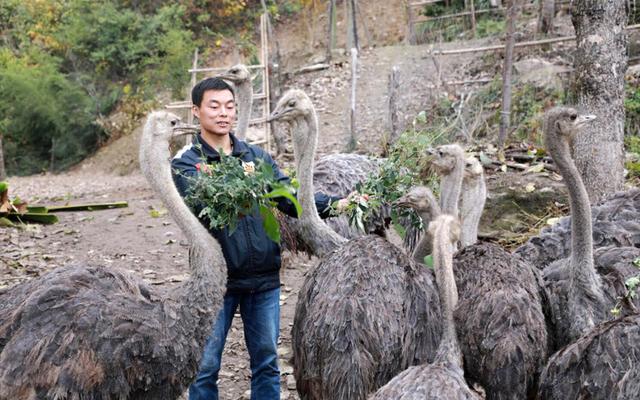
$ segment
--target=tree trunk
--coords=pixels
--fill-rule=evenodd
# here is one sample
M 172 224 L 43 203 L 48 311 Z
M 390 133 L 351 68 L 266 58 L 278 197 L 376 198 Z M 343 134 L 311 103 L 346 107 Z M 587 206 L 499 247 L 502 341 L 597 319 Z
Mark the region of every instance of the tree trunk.
M 4 160 L 3 141 L 3 136 L 0 132 L 0 181 L 5 180 L 6 178 L 6 172 Z
M 387 145 L 390 148 L 393 143 L 397 140 L 401 133 L 400 129 L 399 110 L 398 100 L 400 95 L 399 90 L 400 83 L 399 70 L 398 66 L 393 66 L 391 74 L 389 75 L 388 92 L 389 131 L 389 137 Z
M 548 34 L 553 33 L 553 22 L 555 15 L 555 0 L 540 0 L 539 7 L 539 15 L 537 29 L 539 33 Z
M 330 0 L 328 7 L 328 29 L 327 50 L 326 61 L 329 62 L 332 57 L 332 52 L 335 47 L 336 41 L 336 7 L 335 0 Z
M 503 70 L 502 108 L 498 142 L 498 150 L 502 156 L 503 150 L 507 135 L 510 128 L 510 116 L 511 102 L 513 53 L 515 42 L 515 24 L 518 17 L 519 7 L 519 0 L 510 0 L 507 18 L 506 29 L 506 35 L 505 52 Z
M 598 202 L 608 194 L 623 189 L 624 179 L 623 173 L 624 155 L 623 143 L 625 114 L 624 109 L 624 78 L 627 67 L 627 56 L 626 51 L 628 39 L 625 29 L 627 18 L 626 0 L 595 1 L 591 0 L 576 0 L 574 4 L 572 20 L 576 32 L 577 48 L 574 58 L 576 102 L 583 111 L 596 115 L 597 119 L 584 129 L 582 134 L 577 135 L 574 142 L 574 159 L 583 179 L 592 203 Z

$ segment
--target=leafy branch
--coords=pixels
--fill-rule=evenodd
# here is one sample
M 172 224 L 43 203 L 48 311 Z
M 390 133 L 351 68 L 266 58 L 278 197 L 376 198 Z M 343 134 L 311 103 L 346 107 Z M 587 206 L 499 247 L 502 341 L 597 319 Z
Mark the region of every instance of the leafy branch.
M 212 164 L 200 163 L 195 166 L 200 172 L 194 177 L 187 177 L 190 181 L 190 187 L 185 200 L 193 209 L 200 210 L 197 217 L 208 220 L 210 229 L 218 230 L 227 227 L 230 235 L 236 230 L 240 219 L 248 215 L 260 213 L 265 231 L 269 238 L 276 242 L 280 242 L 280 227 L 273 210 L 277 205 L 277 198 L 285 198 L 293 203 L 299 216 L 302 211 L 301 207 L 295 196 L 295 186 L 278 181 L 270 164 L 258 159 L 256 164 L 251 162 L 246 163 L 234 157 L 220 152 L 221 156 L 220 161 Z

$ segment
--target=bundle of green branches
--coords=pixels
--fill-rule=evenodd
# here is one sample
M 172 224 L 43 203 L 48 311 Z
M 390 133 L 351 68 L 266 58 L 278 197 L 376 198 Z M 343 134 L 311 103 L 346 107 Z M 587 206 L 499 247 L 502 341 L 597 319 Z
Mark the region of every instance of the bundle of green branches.
M 205 217 L 211 229 L 222 229 L 228 226 L 228 234 L 234 233 L 240 219 L 258 210 L 262 216 L 264 228 L 269 238 L 276 242 L 280 242 L 280 235 L 279 224 L 275 216 L 276 199 L 284 197 L 293 203 L 299 216 L 302 211 L 299 203 L 295 197 L 295 189 L 291 184 L 280 182 L 276 179 L 273 169 L 269 163 L 258 160 L 256 165 L 252 162 L 246 163 L 232 156 L 221 154 L 220 161 L 210 164 L 203 162 L 196 165 L 199 172 L 195 177 L 189 178 L 191 182 L 189 191 L 185 199 L 188 205 L 194 209 L 199 209 L 199 218 Z

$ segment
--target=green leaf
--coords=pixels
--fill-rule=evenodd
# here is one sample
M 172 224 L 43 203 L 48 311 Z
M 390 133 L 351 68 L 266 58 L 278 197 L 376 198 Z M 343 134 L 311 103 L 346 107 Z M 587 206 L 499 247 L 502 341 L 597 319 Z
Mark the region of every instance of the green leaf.
M 3 181 L 1 182 L 0 183 L 0 193 L 2 193 L 8 190 L 8 183 L 4 181 Z
M 280 244 L 280 229 L 278 221 L 273 212 L 271 208 L 261 205 L 260 208 L 260 213 L 262 217 L 263 221 L 263 226 L 268 237 L 273 241 Z
M 428 255 L 424 257 L 424 264 L 429 268 L 433 269 L 434 267 L 434 262 L 433 257 L 432 255 Z
M 264 198 L 272 198 L 283 197 L 291 201 L 295 207 L 298 216 L 302 215 L 302 208 L 300 204 L 294 195 L 290 191 L 283 187 L 281 188 L 277 188 L 263 195 Z

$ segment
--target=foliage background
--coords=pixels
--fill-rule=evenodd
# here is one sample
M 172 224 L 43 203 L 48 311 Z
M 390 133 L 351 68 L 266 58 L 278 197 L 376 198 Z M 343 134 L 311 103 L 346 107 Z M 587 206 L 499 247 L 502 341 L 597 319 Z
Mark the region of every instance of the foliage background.
M 118 110 L 133 118 L 143 116 L 153 105 L 158 93 L 167 93 L 182 98 L 189 78 L 185 71 L 190 67 L 193 52 L 197 46 L 203 58 L 211 57 L 211 51 L 229 39 L 246 44 L 243 50 L 249 53 L 256 50 L 248 44 L 256 28 L 256 20 L 262 9 L 260 0 L 96 0 L 3 0 L 0 5 L 0 134 L 3 138 L 7 172 L 12 175 L 25 175 L 45 171 L 60 171 L 80 161 L 115 134 L 127 134 L 106 129 L 105 116 Z M 296 12 L 307 0 L 267 0 L 266 5 L 273 14 Z

